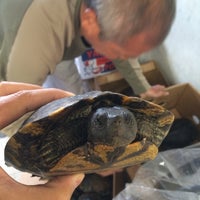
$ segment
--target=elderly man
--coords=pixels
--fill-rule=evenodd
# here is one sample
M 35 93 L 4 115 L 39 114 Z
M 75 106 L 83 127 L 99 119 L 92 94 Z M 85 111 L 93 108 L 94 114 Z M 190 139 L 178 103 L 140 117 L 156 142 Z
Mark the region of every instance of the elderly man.
M 61 81 L 62 88 L 77 93 L 83 93 L 81 79 L 77 75 L 76 67 L 72 61 L 89 47 L 93 47 L 96 51 L 113 60 L 116 67 L 128 82 L 137 94 L 149 94 L 154 97 L 165 94 L 164 87 L 151 87 L 142 75 L 140 67 L 135 59 L 142 53 L 146 52 L 160 44 L 164 39 L 170 29 L 175 13 L 175 4 L 174 0 L 128 0 L 125 1 L 117 0 L 48 0 L 43 1 L 39 0 L 0 0 L 0 80 L 16 81 L 25 82 L 42 85 L 49 74 L 55 74 L 54 80 Z M 63 68 L 62 61 L 68 61 Z M 69 89 L 75 85 L 76 86 L 74 90 Z M 58 66 L 61 62 L 61 67 Z

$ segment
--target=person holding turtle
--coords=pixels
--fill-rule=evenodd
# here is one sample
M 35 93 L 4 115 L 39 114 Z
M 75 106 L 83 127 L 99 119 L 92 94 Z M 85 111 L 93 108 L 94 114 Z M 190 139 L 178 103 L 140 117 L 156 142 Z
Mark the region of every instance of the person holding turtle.
M 0 82 L 0 130 L 28 112 L 35 110 L 40 107 L 54 100 L 68 96 L 72 96 L 74 94 L 59 89 L 51 88 L 47 88 L 45 89 L 37 85 L 30 84 L 24 83 L 10 82 L 4 81 L 6 82 Z M 70 200 L 73 193 L 75 189 L 82 181 L 84 177 L 84 174 L 79 174 L 64 176 L 55 177 L 55 178 L 44 184 L 38 185 L 33 185 L 33 186 L 21 184 L 13 179 L 0 167 L 0 200 L 36 200 L 34 199 L 41 200 Z M 118 169 L 114 171 L 105 171 L 99 174 L 106 176 L 118 171 L 121 169 Z
M 60 98 L 65 97 L 73 96 L 73 94 L 59 89 L 41 88 L 40 86 L 29 84 L 24 83 L 8 82 L 0 82 L 0 130 L 28 112 L 32 111 L 52 101 Z M 17 182 L 11 178 L 5 173 L 0 166 L 0 191 L 1 197 L 8 200 L 10 199 L 14 200 L 21 199 L 19 200 L 28 199 L 47 199 L 49 200 L 54 199 L 70 199 L 71 196 L 75 188 L 80 184 L 83 179 L 84 175 L 83 174 L 79 174 L 67 176 L 61 176 L 55 177 L 51 179 L 45 184 L 37 183 L 41 185 L 29 186 L 23 185 Z M 133 130 L 129 132 L 129 136 L 124 138 L 122 136 L 124 144 L 119 143 L 119 141 L 108 138 L 113 145 L 117 147 L 125 144 L 130 142 L 135 136 L 135 126 L 129 126 L 133 123 L 128 120 L 127 125 L 125 121 L 122 129 Z M 130 111 L 126 111 L 125 108 L 121 114 L 131 117 L 131 121 L 135 119 Z M 98 174 L 104 176 L 109 174 L 119 170 L 115 169 L 111 171 L 105 171 Z M 116 115 L 116 111 L 120 108 L 114 107 L 113 106 Z M 158 130 L 162 132 L 161 136 L 166 130 L 166 125 L 165 130 Z M 90 137 L 94 139 L 93 136 L 94 136 L 92 131 Z M 94 115 L 99 115 L 99 109 Z M 154 154 L 157 152 L 154 144 L 153 147 L 155 150 Z M 155 144 L 159 141 L 155 137 Z M 168 113 L 170 118 L 172 119 L 171 113 Z M 95 142 L 100 139 L 101 142 L 101 138 L 95 139 Z M 109 110 L 104 108 L 106 113 Z M 103 133 L 100 129 L 98 133 Z M 135 151 L 135 147 L 131 150 Z M 22 195 L 26 192 L 26 196 Z M 5 153 L 5 160 L 6 158 L 6 151 Z M 153 153 L 151 148 L 151 154 Z M 79 159 L 75 163 L 77 164 Z M 48 173 L 51 175 L 51 172 Z M 158 106 L 158 110 L 160 109 Z M 103 109 L 102 107 L 101 113 Z

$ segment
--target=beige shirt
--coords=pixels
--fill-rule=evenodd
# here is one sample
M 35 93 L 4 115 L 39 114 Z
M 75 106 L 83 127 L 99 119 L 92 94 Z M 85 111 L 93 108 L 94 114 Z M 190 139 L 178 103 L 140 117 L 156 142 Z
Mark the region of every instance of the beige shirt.
M 63 0 L 47 0 L 49 1 L 34 0 L 26 12 L 19 29 L 11 51 L 7 67 L 7 80 L 27 82 L 37 84 L 42 84 L 46 77 L 49 73 L 53 73 L 57 64 L 62 60 L 64 53 L 65 48 L 70 47 L 75 36 L 74 19 L 75 5 L 76 1 L 74 0 L 69 1 Z

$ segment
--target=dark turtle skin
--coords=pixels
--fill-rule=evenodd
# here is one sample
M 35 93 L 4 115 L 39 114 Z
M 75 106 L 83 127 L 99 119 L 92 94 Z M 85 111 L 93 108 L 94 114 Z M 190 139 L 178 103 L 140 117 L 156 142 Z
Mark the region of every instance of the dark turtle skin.
M 108 169 L 120 168 L 140 163 L 155 158 L 158 152 L 158 148 L 168 132 L 174 119 L 173 114 L 160 106 L 136 97 L 130 97 L 116 93 L 108 92 L 93 91 L 86 94 L 63 98 L 49 103 L 43 106 L 33 113 L 25 122 L 15 135 L 10 138 L 5 148 L 5 161 L 7 165 L 13 166 L 19 170 L 29 172 L 36 176 L 45 177 L 83 172 L 84 173 L 92 173 Z

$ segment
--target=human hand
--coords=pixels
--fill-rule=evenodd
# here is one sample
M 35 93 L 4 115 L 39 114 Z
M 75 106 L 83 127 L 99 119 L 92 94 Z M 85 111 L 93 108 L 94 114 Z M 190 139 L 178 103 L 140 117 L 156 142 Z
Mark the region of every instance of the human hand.
M 157 98 L 162 96 L 166 96 L 169 95 L 169 92 L 166 91 L 166 87 L 162 85 L 155 85 L 153 86 L 148 90 L 145 92 L 140 94 L 140 97 L 145 99 L 146 98 Z
M 30 84 L 23 83 L 7 82 L 1 82 L 0 85 L 0 129 L 4 128 L 6 126 L 26 113 L 34 110 L 45 104 L 57 99 L 68 96 L 73 96 L 73 94 L 72 93 L 57 89 L 51 88 L 45 89 L 39 86 Z
M 122 172 L 123 170 L 123 168 L 119 168 L 121 169 L 114 169 L 102 171 L 97 173 L 99 175 L 103 176 L 104 177 L 115 174 L 116 173 Z
M 15 181 L 5 173 L 1 167 L 0 168 L 0 200 L 37 200 L 70 200 L 72 194 L 76 187 L 80 184 L 84 177 L 84 175 L 82 174 L 63 176 L 56 177 L 45 184 L 39 185 L 29 186 L 21 184 Z
M 57 89 L 43 89 L 39 86 L 28 84 L 23 83 L 5 82 L 0 82 L 0 129 L 3 128 L 26 113 L 35 109 L 53 100 L 67 96 L 72 96 L 73 94 L 68 92 Z M 45 184 L 42 185 L 28 186 L 21 184 L 15 181 L 4 172 L 2 168 L 0 168 L 0 199 L 13 200 L 36 200 L 44 199 L 51 200 L 70 200 L 72 194 L 75 189 L 80 183 L 83 179 L 84 175 L 80 174 L 65 176 L 56 177 Z

